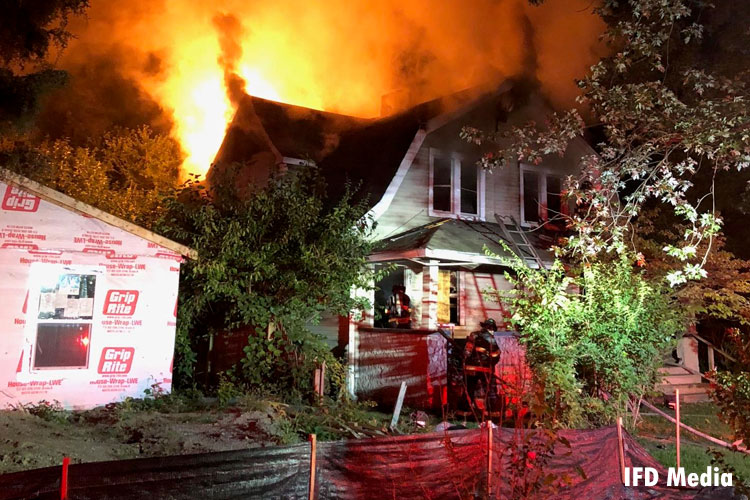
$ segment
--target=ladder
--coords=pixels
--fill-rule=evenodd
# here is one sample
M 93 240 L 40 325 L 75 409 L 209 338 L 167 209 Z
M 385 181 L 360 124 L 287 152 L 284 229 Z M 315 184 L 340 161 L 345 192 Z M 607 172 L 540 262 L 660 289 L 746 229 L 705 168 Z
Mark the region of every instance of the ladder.
M 497 231 L 490 225 L 485 224 L 482 222 L 474 222 L 470 223 L 465 220 L 461 219 L 459 220 L 469 227 L 469 228 L 478 233 L 491 242 L 495 245 L 497 245 L 500 239 L 505 239 L 505 236 L 501 233 Z
M 503 233 L 504 240 L 507 240 L 511 247 L 518 256 L 523 259 L 526 264 L 535 264 L 540 269 L 544 269 L 545 266 L 535 247 L 531 244 L 526 235 L 526 232 L 522 229 L 513 216 L 500 216 L 495 213 L 495 217 Z M 506 223 L 505 219 L 509 220 L 510 224 Z M 508 228 L 508 224 L 513 228 L 511 229 Z
M 466 275 L 465 279 L 471 279 L 474 283 L 474 287 L 477 299 L 479 300 L 482 313 L 482 321 L 488 318 L 495 319 L 499 328 L 507 329 L 509 313 L 499 295 L 495 307 L 490 306 L 487 302 L 494 303 L 490 298 L 486 300 L 484 291 L 488 289 L 495 290 L 499 290 L 495 279 L 495 275 L 491 274 L 477 273 L 475 272 L 470 275 Z M 488 283 L 483 286 L 479 284 L 481 279 Z

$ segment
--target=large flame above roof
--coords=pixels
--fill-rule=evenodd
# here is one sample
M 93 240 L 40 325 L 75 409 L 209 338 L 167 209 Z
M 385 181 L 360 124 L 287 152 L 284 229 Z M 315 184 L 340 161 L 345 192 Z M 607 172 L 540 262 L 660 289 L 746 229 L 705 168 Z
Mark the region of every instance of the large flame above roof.
M 185 151 L 184 172 L 205 174 L 215 156 L 242 91 L 272 100 L 362 117 L 378 116 L 382 96 L 398 89 L 409 89 L 412 101 L 426 100 L 479 84 L 501 75 L 510 76 L 521 74 L 538 78 L 553 100 L 566 100 L 576 91 L 573 82 L 597 57 L 592 51 L 602 27 L 589 0 L 549 1 L 539 8 L 530 6 L 527 0 L 477 0 L 469 4 L 460 1 L 398 0 L 369 1 L 329 0 L 314 2 L 299 0 L 256 1 L 234 0 L 195 2 L 185 0 L 94 0 L 87 20 L 78 26 L 79 38 L 64 57 L 71 60 L 117 48 L 119 71 L 133 80 L 172 117 L 172 133 Z

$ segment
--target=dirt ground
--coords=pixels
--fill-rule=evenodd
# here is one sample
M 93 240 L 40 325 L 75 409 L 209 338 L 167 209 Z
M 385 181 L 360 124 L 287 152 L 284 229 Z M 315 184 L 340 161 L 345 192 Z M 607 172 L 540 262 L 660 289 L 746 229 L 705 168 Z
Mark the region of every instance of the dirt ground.
M 207 398 L 188 393 L 173 394 L 127 401 L 80 412 L 65 411 L 56 403 L 44 403 L 0 411 L 0 474 L 50 466 L 60 465 L 64 456 L 69 456 L 74 463 L 235 450 L 295 443 L 306 439 L 309 433 L 316 433 L 319 440 L 326 440 L 388 435 L 391 415 L 374 411 L 368 403 L 323 402 L 311 407 L 309 403 L 287 404 L 272 400 L 245 395 L 231 398 L 223 405 L 215 398 Z M 431 426 L 417 428 L 404 408 L 404 417 L 393 432 L 403 433 L 426 432 Z
M 305 438 L 307 432 L 315 432 L 322 440 L 382 435 L 391 415 L 354 407 L 305 407 L 295 408 L 276 402 L 248 399 L 229 406 L 221 406 L 214 400 L 197 400 L 176 396 L 154 400 L 135 400 L 82 412 L 67 412 L 48 404 L 0 412 L 0 474 L 43 467 L 60 465 L 64 456 L 70 456 L 73 463 L 234 450 L 293 443 Z M 674 466 L 674 426 L 660 417 L 646 413 L 636 432 L 637 439 L 665 466 Z M 731 430 L 717 419 L 715 405 L 705 404 L 683 405 L 683 422 L 727 441 L 731 438 Z M 707 451 L 712 445 L 685 432 L 683 436 L 683 463 L 690 471 L 702 472 L 712 461 Z M 728 451 L 725 459 L 739 471 L 750 477 L 750 457 Z M 417 429 L 409 422 L 408 409 L 399 424 L 399 433 L 428 432 L 438 421 L 430 417 L 426 428 Z
M 153 456 L 232 450 L 279 444 L 279 438 L 272 436 L 274 415 L 270 412 L 235 409 L 164 413 L 156 411 L 132 411 L 101 408 L 83 413 L 49 412 L 39 415 L 17 410 L 0 412 L 0 474 L 61 464 L 63 456 L 70 456 L 73 463 L 113 460 Z

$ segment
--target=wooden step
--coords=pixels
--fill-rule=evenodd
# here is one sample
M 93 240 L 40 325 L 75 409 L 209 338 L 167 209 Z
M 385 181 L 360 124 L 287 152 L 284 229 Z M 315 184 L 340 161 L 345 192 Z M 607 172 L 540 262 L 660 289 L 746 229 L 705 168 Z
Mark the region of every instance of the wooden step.
M 671 384 L 659 384 L 654 388 L 658 391 L 666 395 L 674 395 L 676 389 L 680 389 L 680 397 L 682 402 L 688 403 L 709 401 L 710 399 L 708 394 L 709 384 L 703 383 L 691 383 L 689 384 L 679 384 L 675 385 Z
M 691 374 L 691 372 L 681 366 L 665 365 L 658 369 L 660 374 L 667 375 L 674 375 Z
M 677 374 L 675 375 L 661 376 L 662 384 L 675 385 L 698 384 L 702 383 L 702 378 L 700 375 L 688 374 Z

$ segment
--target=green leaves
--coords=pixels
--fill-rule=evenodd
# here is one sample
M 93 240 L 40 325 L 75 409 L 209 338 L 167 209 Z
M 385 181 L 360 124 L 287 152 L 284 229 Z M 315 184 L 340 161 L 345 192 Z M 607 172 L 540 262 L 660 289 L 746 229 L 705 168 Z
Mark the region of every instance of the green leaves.
M 534 123 L 492 133 L 465 128 L 461 136 L 469 142 L 496 146 L 479 161 L 485 169 L 501 168 L 512 161 L 543 162 L 548 155 L 564 153 L 571 139 L 593 130 L 593 135 L 600 138 L 595 154 L 580 159 L 581 174 L 567 181 L 566 192 L 576 208 L 566 221 L 574 234 L 565 249 L 573 258 L 589 260 L 640 249 L 633 247 L 633 225 L 645 204 L 658 204 L 684 220 L 688 227 L 685 237 L 664 248 L 679 262 L 667 281 L 674 287 L 705 276 L 706 256 L 721 223 L 713 202 L 713 187 L 701 193 L 693 182 L 699 169 L 714 175 L 747 169 L 750 164 L 750 108 L 746 104 L 750 82 L 746 69 L 749 62 L 744 48 L 748 43 L 748 33 L 729 18 L 749 12 L 732 4 L 709 5 L 699 0 L 605 0 L 596 11 L 609 24 L 605 39 L 612 50 L 579 79 L 581 114 L 587 117 L 586 124 L 576 109 L 553 114 L 543 128 Z
M 371 248 L 367 238 L 371 224 L 361 224 L 367 211 L 365 204 L 351 204 L 348 197 L 329 207 L 320 192 L 322 178 L 315 166 L 306 166 L 292 174 L 273 176 L 266 187 L 260 187 L 243 199 L 234 191 L 235 181 L 231 168 L 224 179 L 213 178 L 211 192 L 207 193 L 191 183 L 168 202 L 169 211 L 163 218 L 162 229 L 167 236 L 178 237 L 198 252 L 199 258 L 183 265 L 180 300 L 180 335 L 192 340 L 205 331 L 230 330 L 239 327 L 253 327 L 259 334 L 250 337 L 241 371 L 249 384 L 304 388 L 309 381 L 304 372 L 311 367 L 315 358 L 321 360 L 330 357 L 324 343 L 305 330 L 305 324 L 318 322 L 323 314 L 345 314 L 362 306 L 362 300 L 351 296 L 352 287 L 368 288 L 367 258 Z M 266 333 L 270 327 L 273 332 L 269 338 Z
M 604 424 L 612 419 L 616 412 L 624 412 L 630 395 L 640 396 L 652 386 L 664 355 L 671 347 L 682 330 L 682 318 L 668 292 L 660 284 L 649 282 L 641 272 L 635 270 L 630 260 L 622 256 L 606 262 L 585 265 L 575 272 L 565 270 L 561 262 L 557 260 L 550 270 L 535 270 L 527 267 L 518 259 L 506 262 L 513 270 L 506 275 L 517 288 L 509 292 L 493 291 L 508 300 L 512 313 L 512 321 L 520 332 L 533 373 L 544 388 L 549 402 L 555 408 L 562 423 L 571 426 Z M 608 404 L 597 404 L 605 393 L 609 395 Z

